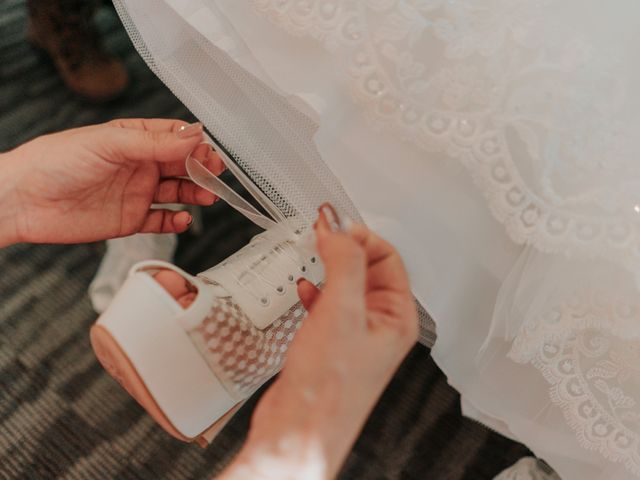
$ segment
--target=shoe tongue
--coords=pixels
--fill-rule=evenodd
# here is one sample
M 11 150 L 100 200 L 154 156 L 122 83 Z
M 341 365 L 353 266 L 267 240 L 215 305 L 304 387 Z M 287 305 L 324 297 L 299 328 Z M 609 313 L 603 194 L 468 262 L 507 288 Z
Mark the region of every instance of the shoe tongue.
M 261 234 L 248 245 L 220 264 L 198 275 L 212 283 L 222 286 L 233 300 L 244 312 L 256 328 L 263 329 L 268 327 L 299 301 L 296 282 L 301 276 L 318 285 L 323 279 L 323 270 L 318 258 L 312 249 L 300 248 L 293 242 L 276 242 Z

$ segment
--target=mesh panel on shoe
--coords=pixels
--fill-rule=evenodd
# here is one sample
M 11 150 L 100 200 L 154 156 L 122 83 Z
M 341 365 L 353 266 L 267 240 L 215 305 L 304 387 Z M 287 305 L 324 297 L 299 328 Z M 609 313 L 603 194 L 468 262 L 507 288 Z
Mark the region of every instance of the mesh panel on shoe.
M 115 7 L 137 50 L 152 70 L 210 131 L 231 157 L 272 201 L 285 216 L 302 219 L 308 227 L 315 221 L 318 206 L 327 201 L 356 221 L 363 220 L 337 179 L 323 161 L 316 148 L 313 137 L 318 125 L 280 95 L 234 62 L 227 53 L 213 45 L 195 30 L 164 1 L 114 0 Z M 435 324 L 420 305 L 421 342 L 430 347 L 435 339 Z
M 264 330 L 258 330 L 237 304 L 230 298 L 216 298 L 209 314 L 199 326 L 190 332 L 191 339 L 200 351 L 210 367 L 232 395 L 239 400 L 246 398 L 280 370 L 289 344 L 293 338 L 295 332 L 301 325 L 306 312 L 299 304 L 292 307 L 276 321 Z

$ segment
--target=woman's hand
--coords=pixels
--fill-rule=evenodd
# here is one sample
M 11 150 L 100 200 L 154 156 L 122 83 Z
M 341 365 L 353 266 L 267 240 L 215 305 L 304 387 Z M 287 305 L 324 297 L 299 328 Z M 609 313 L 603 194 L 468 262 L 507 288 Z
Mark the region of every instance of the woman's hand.
M 215 201 L 214 195 L 179 177 L 185 176 L 185 158 L 202 139 L 202 126 L 175 120 L 155 119 L 123 119 L 104 124 L 74 129 L 37 138 L 0 157 L 4 186 L 0 188 L 0 204 L 4 211 L 0 216 L 0 246 L 15 242 L 58 243 L 85 242 L 130 235 L 139 232 L 183 232 L 191 222 L 190 213 L 150 208 L 152 204 L 171 203 L 209 205 Z M 206 166 L 216 175 L 225 167 L 213 151 Z
M 260 401 L 254 413 L 248 439 L 238 457 L 221 478 L 303 478 L 313 480 L 334 477 L 380 395 L 404 357 L 417 340 L 418 325 L 416 308 L 402 261 L 394 248 L 363 226 L 356 225 L 343 232 L 335 211 L 325 204 L 316 225 L 318 251 L 326 268 L 326 284 L 322 292 L 305 280 L 298 284 L 299 295 L 309 314 L 290 347 L 282 372 Z

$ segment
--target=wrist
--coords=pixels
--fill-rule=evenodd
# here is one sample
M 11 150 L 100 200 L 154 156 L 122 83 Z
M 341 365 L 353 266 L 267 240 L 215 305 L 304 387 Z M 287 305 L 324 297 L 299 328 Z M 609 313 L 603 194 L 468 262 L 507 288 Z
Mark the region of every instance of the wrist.
M 330 472 L 323 446 L 311 435 L 290 432 L 286 435 L 273 436 L 271 442 L 264 438 L 247 440 L 231 464 L 219 478 L 223 480 L 236 480 L 249 478 L 259 480 L 292 480 L 302 478 L 310 480 L 322 480 L 333 478 L 334 474 Z
M 340 395 L 341 389 L 332 384 L 327 388 L 303 388 L 296 382 L 283 381 L 280 377 L 264 395 L 254 413 L 248 437 L 237 456 L 221 478 L 231 480 L 236 478 L 277 479 L 291 479 L 304 478 L 321 480 L 335 477 L 359 429 L 359 425 L 351 425 L 350 412 L 344 411 L 344 400 Z
M 19 223 L 20 212 L 23 210 L 18 198 L 17 187 L 20 176 L 18 166 L 19 166 L 18 157 L 18 149 L 0 154 L 0 169 L 2 181 L 0 184 L 0 247 L 4 247 L 16 243 L 23 241 L 20 234 Z

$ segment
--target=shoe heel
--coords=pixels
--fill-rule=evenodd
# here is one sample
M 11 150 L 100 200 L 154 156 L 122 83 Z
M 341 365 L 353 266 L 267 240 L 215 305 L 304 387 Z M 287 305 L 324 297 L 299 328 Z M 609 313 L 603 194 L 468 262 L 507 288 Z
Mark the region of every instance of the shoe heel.
M 238 402 L 228 392 L 209 367 L 190 339 L 179 320 L 180 316 L 186 312 L 146 271 L 133 272 L 128 278 L 107 309 L 91 329 L 91 341 L 96 355 L 103 366 L 152 416 L 168 433 L 183 441 L 194 441 L 226 415 Z M 165 268 L 165 264 L 158 262 L 157 268 Z M 182 271 L 185 277 L 197 281 Z

